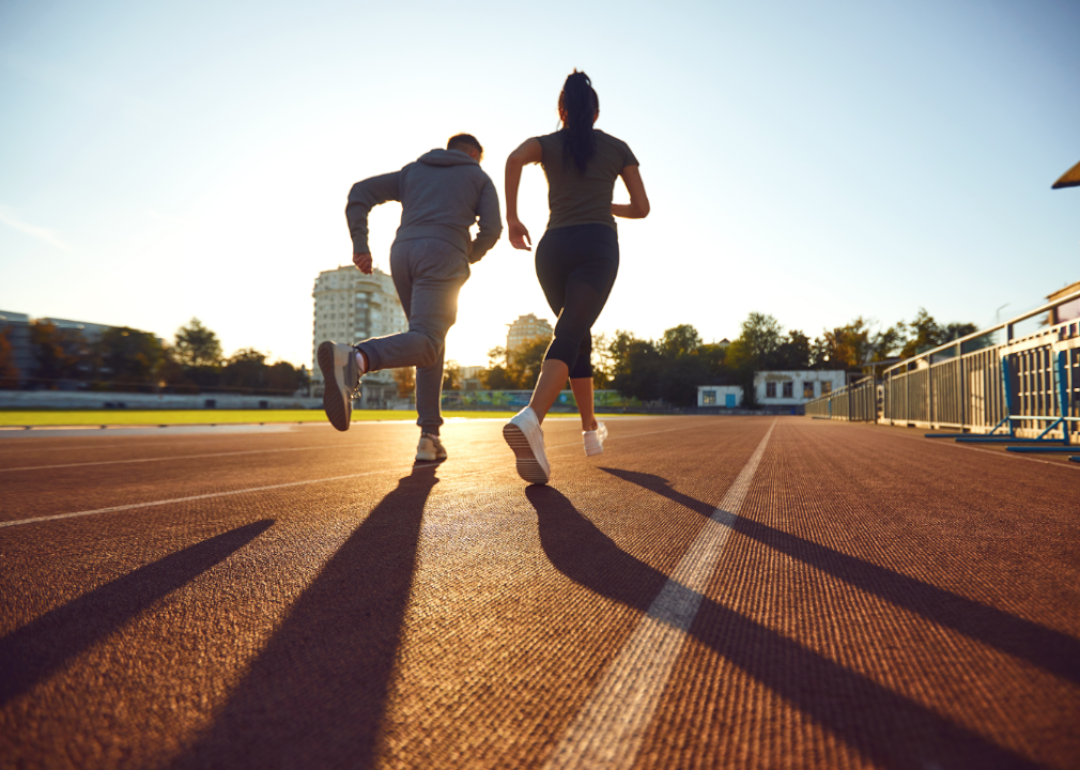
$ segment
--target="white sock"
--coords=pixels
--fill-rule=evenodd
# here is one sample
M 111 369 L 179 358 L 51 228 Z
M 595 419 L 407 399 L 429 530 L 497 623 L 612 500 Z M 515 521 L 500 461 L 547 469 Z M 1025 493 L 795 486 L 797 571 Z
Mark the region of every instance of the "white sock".
M 355 352 L 356 361 L 358 365 L 360 374 L 366 373 L 368 368 L 366 358 L 362 352 L 358 348 Z

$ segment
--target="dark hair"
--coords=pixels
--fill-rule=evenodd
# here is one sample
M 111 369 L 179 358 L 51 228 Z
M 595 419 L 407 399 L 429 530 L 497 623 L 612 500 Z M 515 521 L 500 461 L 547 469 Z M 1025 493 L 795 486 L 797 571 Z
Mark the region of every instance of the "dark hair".
M 453 150 L 468 146 L 478 150 L 482 159 L 483 153 L 483 148 L 475 137 L 469 134 L 461 133 L 451 137 L 448 141 L 447 146 L 447 150 Z
M 564 165 L 568 167 L 572 158 L 579 171 L 584 172 L 588 162 L 596 152 L 596 142 L 593 132 L 593 126 L 599 106 L 598 96 L 592 86 L 590 78 L 583 72 L 575 71 L 567 77 L 558 102 L 559 115 L 564 127 L 563 146 L 563 155 Z

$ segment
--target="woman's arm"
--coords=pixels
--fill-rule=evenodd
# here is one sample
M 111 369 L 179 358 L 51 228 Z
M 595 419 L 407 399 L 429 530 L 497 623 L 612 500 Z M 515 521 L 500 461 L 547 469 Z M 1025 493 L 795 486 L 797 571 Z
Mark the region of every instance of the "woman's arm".
M 650 206 L 638 165 L 625 166 L 620 173 L 631 199 L 630 204 L 612 204 L 611 210 L 613 216 L 624 218 L 644 218 L 650 213 Z
M 538 163 L 542 161 L 542 148 L 537 138 L 530 138 L 523 143 L 508 156 L 505 169 L 506 218 L 509 238 L 511 245 L 518 249 L 531 250 L 531 239 L 526 228 L 520 221 L 517 214 L 517 199 L 522 167 L 530 163 Z

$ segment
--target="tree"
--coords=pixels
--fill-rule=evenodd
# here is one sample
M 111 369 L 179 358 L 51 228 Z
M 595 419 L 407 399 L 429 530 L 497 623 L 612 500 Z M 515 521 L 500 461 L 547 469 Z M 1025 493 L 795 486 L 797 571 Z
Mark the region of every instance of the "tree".
M 593 385 L 597 390 L 606 388 L 611 382 L 613 375 L 614 359 L 610 350 L 610 341 L 605 333 L 593 336 L 592 345 Z
M 760 368 L 770 355 L 777 351 L 783 341 L 782 334 L 782 328 L 779 322 L 774 316 L 755 312 L 751 312 L 741 326 L 741 334 L 737 341 L 741 341 L 742 353 L 745 360 L 752 363 L 755 368 Z
M 659 344 L 659 352 L 666 357 L 675 358 L 696 352 L 702 343 L 700 336 L 696 329 L 690 325 L 684 324 L 669 329 L 664 332 Z
M 647 401 L 661 399 L 660 367 L 661 363 L 660 354 L 652 340 L 642 340 L 625 331 L 617 330 L 613 339 L 608 348 L 614 362 L 612 384 L 621 394 Z
M 415 368 L 410 366 L 392 369 L 393 377 L 397 385 L 397 389 L 399 398 L 406 398 L 412 395 L 415 389 Z
M 537 382 L 547 349 L 551 340 L 540 337 L 529 341 L 517 349 L 507 369 L 509 378 L 516 383 L 517 389 L 532 389 Z
M 442 386 L 444 390 L 460 390 L 462 386 L 461 368 L 456 361 L 447 361 L 444 367 L 444 377 Z
M 266 355 L 253 348 L 246 348 L 236 352 L 228 359 L 221 371 L 221 382 L 225 387 L 257 391 L 267 389 L 267 374 Z
M 36 379 L 41 380 L 46 388 L 53 389 L 63 381 L 75 380 L 90 374 L 92 367 L 92 357 L 85 339 L 78 329 L 61 329 L 51 322 L 36 319 L 30 323 L 30 342 L 34 346 L 37 365 Z
M 304 367 L 297 369 L 290 363 L 283 361 L 279 361 L 266 368 L 266 386 L 268 390 L 283 394 L 290 395 L 307 386 L 307 373 Z
M 161 342 L 152 334 L 127 327 L 112 327 L 105 331 L 95 347 L 101 361 L 101 373 L 114 382 L 133 384 L 156 385 L 155 376 L 158 366 L 163 362 L 164 354 Z
M 220 343 L 215 333 L 204 326 L 198 318 L 193 317 L 186 326 L 179 327 L 175 336 L 175 358 L 185 367 L 220 366 L 222 362 L 222 351 Z
M 768 362 L 768 368 L 778 370 L 802 370 L 810 367 L 811 353 L 811 343 L 808 337 L 799 330 L 791 330 L 775 351 L 770 356 Z

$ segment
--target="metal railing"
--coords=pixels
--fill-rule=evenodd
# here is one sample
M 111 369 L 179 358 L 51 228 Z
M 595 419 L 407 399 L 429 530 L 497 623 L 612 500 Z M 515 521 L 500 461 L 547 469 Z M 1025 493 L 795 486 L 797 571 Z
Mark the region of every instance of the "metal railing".
M 1074 319 L 1052 325 L 1017 340 L 1014 334 L 1016 325 L 1080 298 L 1079 291 L 1002 323 L 960 338 L 886 368 L 879 383 L 869 377 L 807 404 L 805 414 L 833 419 L 860 420 L 935 429 L 953 429 L 964 433 L 1005 434 L 1011 437 L 1071 440 L 1080 428 L 1080 320 Z M 1003 331 L 1005 341 L 995 344 L 991 336 Z

